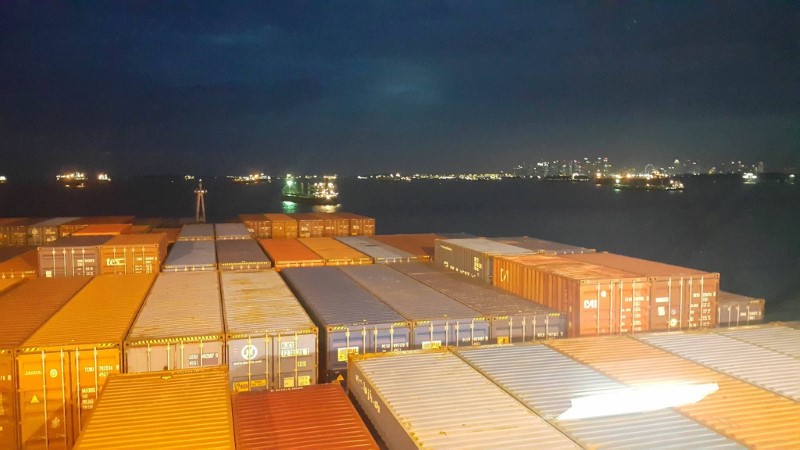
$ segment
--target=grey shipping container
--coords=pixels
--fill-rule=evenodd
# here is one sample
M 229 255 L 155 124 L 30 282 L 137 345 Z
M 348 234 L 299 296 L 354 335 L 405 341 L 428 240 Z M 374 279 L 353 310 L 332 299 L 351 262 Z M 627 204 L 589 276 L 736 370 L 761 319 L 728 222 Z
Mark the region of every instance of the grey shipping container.
M 576 443 L 546 422 L 447 349 L 436 351 L 413 351 L 396 354 L 356 356 L 350 359 L 348 371 L 348 390 L 387 447 L 391 449 L 460 449 L 471 448 L 534 449 L 568 449 L 579 448 Z
M 216 366 L 224 364 L 224 332 L 218 275 L 216 271 L 191 273 L 160 273 L 152 287 L 125 342 L 126 371 L 131 373 Z
M 491 324 L 490 335 L 491 342 L 500 344 L 531 341 L 542 339 L 566 337 L 567 323 L 565 314 L 494 287 L 478 281 L 469 279 L 447 271 L 429 263 L 394 264 L 393 268 L 470 307 L 488 318 Z
M 457 239 L 437 240 L 435 244 L 434 257 L 435 263 L 444 268 L 469 277 L 478 279 L 486 283 L 492 284 L 493 270 L 493 257 L 499 255 L 509 255 L 532 254 L 531 250 L 497 242 L 482 238 L 469 238 L 467 239 Z
M 406 350 L 410 348 L 411 331 L 410 324 L 400 315 L 361 287 L 345 274 L 333 267 L 313 267 L 311 268 L 288 268 L 281 271 L 282 276 L 319 327 L 320 339 L 319 363 L 320 371 L 319 382 L 344 381 L 346 376 L 348 354 L 378 353 L 399 350 Z
M 369 256 L 374 259 L 375 263 L 399 263 L 416 261 L 420 258 L 380 242 L 368 237 L 356 236 L 336 237 L 336 239 L 345 244 Z
M 181 231 L 178 237 L 178 241 L 195 241 L 214 240 L 215 234 L 213 224 L 186 224 L 182 226 Z
M 247 227 L 241 223 L 219 223 L 214 225 L 215 240 L 228 240 L 253 239 Z
M 799 325 L 796 321 L 795 323 L 777 324 L 769 324 L 741 327 L 726 329 L 716 331 L 720 334 L 727 336 L 762 347 L 792 356 L 796 358 L 800 358 L 800 329 Z
M 271 268 L 271 263 L 255 239 L 237 239 L 235 240 L 220 240 L 216 241 L 216 249 L 217 261 L 219 270 L 261 270 Z
M 621 401 L 595 401 L 591 408 L 586 406 L 592 399 L 613 398 L 613 393 L 626 394 L 631 389 L 574 360 L 546 346 L 524 344 L 511 346 L 455 349 L 455 353 L 527 407 L 572 438 L 584 448 L 618 448 L 633 449 L 678 448 L 744 448 L 738 444 L 670 408 L 663 408 L 647 411 L 648 405 L 643 397 L 629 408 Z
M 765 305 L 765 300 L 732 293 L 723 291 L 719 291 L 718 304 L 717 303 L 718 315 L 718 326 L 723 327 L 756 324 L 764 321 Z
M 340 269 L 374 295 L 412 323 L 412 348 L 438 348 L 443 346 L 478 345 L 489 343 L 489 322 L 482 314 L 419 282 L 384 265 L 371 265 L 367 266 L 348 266 Z
M 490 237 L 486 239 L 498 242 L 528 249 L 539 254 L 550 254 L 554 255 L 567 254 L 572 254 L 595 253 L 597 250 L 565 244 L 524 236 L 518 237 Z
M 66 223 L 71 222 L 78 219 L 78 217 L 57 217 L 38 222 L 28 226 L 27 232 L 29 245 L 43 245 L 58 239 L 59 235 L 59 226 Z
M 215 242 L 211 240 L 204 241 L 179 241 L 174 244 L 170 250 L 164 265 L 162 267 L 162 272 L 208 271 L 214 271 L 217 267 L 217 263 L 215 247 Z
M 100 274 L 100 253 L 99 246 L 110 240 L 114 236 L 66 236 L 39 247 L 38 251 L 39 267 L 39 277 L 46 277 L 96 275 Z
M 233 392 L 289 388 L 316 384 L 318 373 L 318 329 L 276 271 L 255 272 L 224 272 L 220 274 L 221 291 L 224 308 L 230 382 Z

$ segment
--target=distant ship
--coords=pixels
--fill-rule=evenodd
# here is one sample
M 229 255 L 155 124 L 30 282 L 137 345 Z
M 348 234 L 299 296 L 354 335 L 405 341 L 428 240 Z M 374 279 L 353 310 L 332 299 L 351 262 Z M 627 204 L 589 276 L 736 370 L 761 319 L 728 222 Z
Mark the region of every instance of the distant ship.
M 670 177 L 661 175 L 648 175 L 646 176 L 635 176 L 604 178 L 599 178 L 595 180 L 596 185 L 608 186 L 614 189 L 653 190 L 674 191 L 679 191 L 684 189 L 683 183 Z
M 336 183 L 336 175 L 326 175 L 320 178 L 316 177 L 309 178 L 305 177 L 301 180 L 290 175 L 286 175 L 285 185 L 282 190 L 282 196 L 283 200 L 299 203 L 313 204 L 318 205 L 334 205 L 338 204 L 338 195 Z
M 83 188 L 86 186 L 87 178 L 85 173 L 78 171 L 74 172 L 61 174 L 56 175 L 56 180 L 63 186 L 69 188 Z

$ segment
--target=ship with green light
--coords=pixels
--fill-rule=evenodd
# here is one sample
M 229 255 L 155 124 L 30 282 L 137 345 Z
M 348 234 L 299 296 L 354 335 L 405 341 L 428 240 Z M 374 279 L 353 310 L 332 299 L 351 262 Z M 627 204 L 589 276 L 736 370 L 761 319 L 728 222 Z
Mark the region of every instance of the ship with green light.
M 337 175 L 325 175 L 321 177 L 311 176 L 296 177 L 288 173 L 285 178 L 285 185 L 282 190 L 282 199 L 290 202 L 318 205 L 334 205 L 338 204 L 338 195 L 336 181 Z

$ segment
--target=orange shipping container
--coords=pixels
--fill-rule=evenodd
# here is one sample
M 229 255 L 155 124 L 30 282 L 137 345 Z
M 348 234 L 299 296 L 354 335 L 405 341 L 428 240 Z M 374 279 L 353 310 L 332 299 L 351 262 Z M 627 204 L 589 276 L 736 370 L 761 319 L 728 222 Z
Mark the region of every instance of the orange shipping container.
M 266 239 L 272 237 L 271 228 L 271 224 L 264 214 L 240 214 L 239 217 L 240 221 L 247 227 L 251 235 L 255 239 Z
M 292 267 L 307 267 L 324 266 L 325 262 L 323 258 L 295 239 L 263 239 L 258 242 L 272 261 L 276 270 Z
M 340 217 L 334 213 L 315 213 L 314 215 L 323 220 L 323 237 L 331 237 L 350 236 L 349 219 Z
M 433 258 L 436 239 L 442 238 L 435 234 L 429 233 L 424 234 L 407 234 L 385 235 L 376 235 L 371 238 L 418 257 L 422 261 L 429 261 Z
M 372 258 L 332 238 L 321 237 L 323 238 L 303 238 L 297 240 L 323 258 L 326 266 L 373 264 Z
M 70 277 L 72 278 L 32 279 L 7 292 L 0 297 L 0 372 L 0 449 L 5 450 L 17 449 L 22 447 L 18 428 L 19 414 L 18 378 L 15 361 L 18 347 L 32 334 L 77 293 L 91 278 L 87 277 Z M 30 299 L 36 299 L 35 303 Z
M 318 215 L 309 213 L 301 214 L 293 214 L 290 216 L 298 222 L 298 237 L 302 238 L 315 237 L 324 237 L 324 221 Z
M 545 255 L 495 257 L 493 285 L 567 314 L 567 337 L 644 332 L 648 330 L 650 284 L 647 278 L 619 270 L 574 261 L 561 257 Z
M 109 374 L 122 372 L 122 343 L 155 278 L 155 274 L 134 274 L 125 276 L 97 276 L 91 281 L 29 338 L 23 344 L 17 357 L 21 434 L 23 447 L 29 448 L 70 449 L 87 420 L 98 393 Z
M 169 245 L 174 244 L 177 240 L 181 230 L 180 228 L 154 228 L 151 233 L 162 233 L 166 235 L 167 243 Z
M 90 225 L 99 224 L 133 224 L 135 220 L 135 216 L 88 216 L 86 217 L 82 217 L 66 223 L 59 225 L 59 237 L 67 236 Z
M 298 228 L 296 220 L 285 214 L 265 214 L 265 218 L 270 221 L 271 227 L 271 236 L 273 239 L 292 238 L 298 238 Z
M 27 252 L 6 261 L 0 263 L 0 279 L 27 278 L 34 278 L 38 276 L 38 250 L 29 250 Z
M 117 236 L 100 246 L 100 274 L 117 274 L 150 273 L 159 272 L 160 268 L 167 256 L 167 238 L 165 233 L 151 233 L 147 234 L 126 234 Z
M 124 231 L 124 233 L 129 234 L 141 234 L 148 233 L 152 232 L 153 228 L 151 225 L 131 225 L 128 229 Z
M 701 399 L 675 408 L 680 413 L 750 448 L 778 448 L 793 449 L 800 448 L 800 428 L 797 424 L 800 417 L 800 403 L 707 368 L 628 337 L 606 337 L 602 338 L 557 340 L 547 341 L 547 345 L 616 380 L 631 386 L 670 384 L 681 386 L 694 385 L 707 385 L 718 388 Z
M 18 218 L 14 219 L 3 219 L 0 223 L 0 245 L 17 246 L 23 246 L 27 245 L 28 230 L 28 226 L 41 221 L 41 219 L 29 218 Z
M 93 236 L 97 235 L 102 236 L 116 236 L 128 232 L 131 228 L 131 224 L 92 224 L 85 227 L 72 233 L 72 236 Z
M 350 232 L 349 235 L 354 236 L 371 236 L 375 235 L 375 219 L 357 214 L 344 212 L 334 213 L 338 217 L 349 220 L 349 228 Z

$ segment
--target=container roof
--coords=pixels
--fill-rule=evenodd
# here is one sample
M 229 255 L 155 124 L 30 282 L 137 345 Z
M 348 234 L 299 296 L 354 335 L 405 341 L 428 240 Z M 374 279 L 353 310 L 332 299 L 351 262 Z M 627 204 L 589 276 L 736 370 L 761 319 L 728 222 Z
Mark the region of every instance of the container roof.
M 652 261 L 616 254 L 604 253 L 564 255 L 567 258 L 592 264 L 605 266 L 650 277 L 661 276 L 710 275 L 709 272 Z

